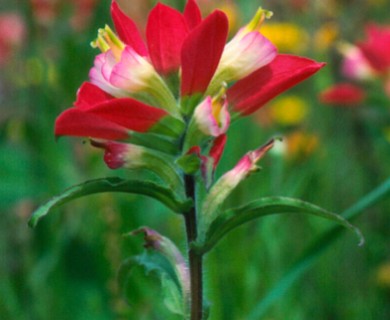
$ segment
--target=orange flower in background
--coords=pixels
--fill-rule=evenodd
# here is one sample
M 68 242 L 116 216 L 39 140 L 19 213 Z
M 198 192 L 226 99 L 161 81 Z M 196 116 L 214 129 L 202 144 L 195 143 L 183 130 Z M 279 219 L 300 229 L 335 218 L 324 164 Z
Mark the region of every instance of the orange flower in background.
M 317 149 L 319 144 L 319 140 L 317 136 L 312 134 L 306 133 L 302 131 L 295 131 L 286 137 L 285 140 L 287 145 L 286 156 L 290 159 L 301 159 L 306 157 L 311 154 Z
M 320 51 L 323 51 L 328 49 L 333 46 L 339 35 L 339 26 L 337 23 L 333 22 L 329 22 L 324 24 L 315 32 L 314 39 L 314 44 L 316 49 Z

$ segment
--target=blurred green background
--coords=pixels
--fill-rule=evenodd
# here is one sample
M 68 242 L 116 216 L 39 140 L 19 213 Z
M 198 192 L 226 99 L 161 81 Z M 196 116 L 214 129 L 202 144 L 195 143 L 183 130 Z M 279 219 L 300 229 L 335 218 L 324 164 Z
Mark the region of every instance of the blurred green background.
M 72 185 L 94 178 L 136 173 L 114 172 L 105 167 L 100 150 L 95 150 L 81 139 L 63 138 L 56 142 L 53 135 L 54 120 L 59 113 L 72 105 L 78 87 L 87 77 L 96 51 L 88 44 L 96 37 L 96 29 L 110 23 L 109 0 L 24 0 L 0 1 L 0 320 L 177 319 L 164 308 L 157 278 L 136 269 L 126 290 L 129 302 L 125 300 L 116 280 L 117 270 L 124 259 L 143 250 L 141 238 L 123 238 L 122 234 L 145 224 L 174 240 L 184 250 L 184 228 L 181 218 L 152 200 L 137 196 L 104 194 L 75 201 L 57 210 L 32 230 L 26 225 L 30 214 L 38 205 Z M 364 85 L 370 98 L 359 106 L 347 107 L 324 106 L 317 100 L 320 91 L 342 79 L 337 44 L 341 41 L 353 42 L 363 37 L 366 22 L 389 23 L 389 0 L 313 0 L 225 1 L 199 0 L 205 13 L 218 6 L 224 9 L 230 17 L 232 32 L 248 20 L 259 5 L 273 11 L 275 16 L 264 25 L 264 33 L 276 43 L 280 52 L 296 54 L 327 62 L 328 66 L 312 78 L 274 100 L 250 118 L 242 119 L 230 129 L 228 145 L 218 169 L 218 175 L 230 169 L 247 150 L 255 148 L 274 135 L 285 138 L 261 163 L 263 170 L 252 176 L 236 190 L 232 202 L 237 203 L 263 196 L 278 195 L 297 197 L 340 213 L 390 177 L 390 100 L 384 95 L 380 82 Z M 390 239 L 389 198 L 362 213 L 354 222 L 362 231 L 366 239 L 365 247 L 359 247 L 353 233 L 345 232 L 299 281 L 264 312 L 261 319 L 274 320 L 316 319 L 321 320 L 390 320 Z M 245 319 L 309 244 L 331 227 L 331 223 L 305 216 L 282 215 L 269 217 L 242 227 L 227 236 L 206 258 L 206 296 L 211 302 L 211 319 Z M 141 25 L 145 24 L 147 13 L 156 1 L 136 0 L 117 1 Z M 185 1 L 162 1 L 181 9 Z

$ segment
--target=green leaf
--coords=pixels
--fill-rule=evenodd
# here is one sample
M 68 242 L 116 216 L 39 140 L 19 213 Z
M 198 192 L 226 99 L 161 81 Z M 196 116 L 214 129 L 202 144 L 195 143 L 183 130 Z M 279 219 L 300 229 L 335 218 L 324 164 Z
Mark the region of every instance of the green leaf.
M 175 282 L 164 274 L 165 275 L 161 275 L 161 280 L 162 288 L 164 295 L 164 303 L 166 306 L 172 313 L 180 315 L 184 317 L 186 315 L 183 303 L 183 298 L 180 290 Z
M 168 308 L 174 313 L 183 315 L 183 316 L 187 314 L 190 307 L 190 276 L 187 263 L 186 263 L 185 259 L 175 244 L 168 238 L 160 234 L 156 231 L 147 227 L 142 227 L 127 234 L 128 235 L 133 236 L 142 233 L 144 236 L 144 247 L 154 250 L 165 257 L 171 268 L 175 272 L 175 277 L 165 278 L 161 278 L 162 284 L 166 294 L 165 297 L 165 302 Z M 172 283 L 172 279 L 176 279 L 175 283 Z
M 131 131 L 131 143 L 134 144 L 139 145 L 172 155 L 178 155 L 179 149 L 177 141 L 171 138 L 157 134 L 153 133 L 142 133 Z
M 195 174 L 199 169 L 201 165 L 201 161 L 198 156 L 199 155 L 193 154 L 186 154 L 176 159 L 176 164 L 182 169 L 185 174 Z
M 145 252 L 142 254 L 125 260 L 120 267 L 117 279 L 119 285 L 124 293 L 130 278 L 131 271 L 134 267 L 139 266 L 145 269 L 146 273 L 154 272 L 160 277 L 164 302 L 168 309 L 173 313 L 181 315 L 185 318 L 185 307 L 183 303 L 183 298 L 180 285 L 175 273 L 174 268 L 164 256 L 156 252 Z
M 264 216 L 273 214 L 290 213 L 303 213 L 317 216 L 336 222 L 345 227 L 355 232 L 360 240 L 360 245 L 364 242 L 363 237 L 359 229 L 350 224 L 346 219 L 334 213 L 325 210 L 315 205 L 296 199 L 281 197 L 267 197 L 252 202 L 241 207 L 229 210 L 220 215 L 211 225 L 206 234 L 205 239 L 199 239 L 194 245 L 200 252 L 204 253 L 212 249 L 228 232 L 245 223 Z
M 40 219 L 49 213 L 53 209 L 74 199 L 97 193 L 110 192 L 118 192 L 139 194 L 149 196 L 161 202 L 174 211 L 179 213 L 181 212 L 185 212 L 193 205 L 191 200 L 181 198 L 171 190 L 153 182 L 133 179 L 131 180 L 127 180 L 116 177 L 107 177 L 88 181 L 70 188 L 65 191 L 61 194 L 53 198 L 43 205 L 38 208 L 33 214 L 29 221 L 30 227 L 35 227 Z

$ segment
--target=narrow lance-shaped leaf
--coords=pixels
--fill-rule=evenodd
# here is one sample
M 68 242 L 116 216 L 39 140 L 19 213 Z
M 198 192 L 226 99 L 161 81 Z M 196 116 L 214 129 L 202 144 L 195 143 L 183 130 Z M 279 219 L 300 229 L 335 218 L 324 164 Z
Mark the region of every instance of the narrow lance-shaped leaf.
M 205 240 L 196 244 L 197 249 L 202 252 L 206 252 L 213 248 L 228 232 L 245 223 L 264 216 L 273 214 L 290 213 L 303 213 L 318 216 L 337 223 L 355 232 L 360 240 L 360 245 L 364 244 L 364 239 L 359 229 L 349 223 L 346 219 L 341 216 L 323 209 L 315 205 L 296 199 L 281 197 L 267 197 L 255 201 L 241 207 L 229 210 L 220 215 L 211 225 L 207 231 Z
M 179 213 L 187 211 L 192 204 L 192 201 L 181 198 L 170 189 L 149 181 L 139 180 L 127 180 L 115 177 L 108 177 L 99 179 L 91 180 L 75 186 L 71 187 L 61 194 L 53 198 L 43 205 L 38 208 L 33 214 L 29 221 L 30 227 L 35 227 L 41 218 L 45 216 L 53 210 L 63 204 L 75 199 L 94 194 L 108 192 L 115 192 L 132 193 L 144 195 L 151 197 L 159 201 L 174 211 Z

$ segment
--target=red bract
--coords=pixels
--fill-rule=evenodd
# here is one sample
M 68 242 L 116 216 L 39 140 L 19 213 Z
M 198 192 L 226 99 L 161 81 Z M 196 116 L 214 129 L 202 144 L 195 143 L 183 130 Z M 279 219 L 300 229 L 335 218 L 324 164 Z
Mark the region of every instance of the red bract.
M 135 23 L 128 16 L 124 14 L 115 1 L 113 1 L 111 7 L 111 15 L 117 32 L 120 38 L 123 42 L 127 44 L 135 50 L 139 55 L 143 56 L 147 56 L 147 49 L 142 39 L 139 31 Z
M 182 73 L 181 94 L 184 96 L 204 92 L 207 88 L 217 68 L 226 42 L 228 31 L 228 21 L 226 15 L 220 11 L 215 11 L 191 32 L 184 42 L 181 55 Z
M 178 70 L 180 66 L 180 55 L 182 44 L 188 33 L 188 30 L 199 24 L 201 19 L 199 9 L 194 1 L 189 1 L 186 7 L 184 16 L 176 10 L 160 3 L 155 6 L 150 13 L 148 19 L 146 29 L 147 49 L 134 22 L 123 13 L 115 1 L 112 2 L 111 12 L 115 27 L 121 40 L 127 45 L 131 46 L 137 53 L 143 56 L 149 56 L 152 63 L 156 70 L 162 74 L 167 74 Z
M 56 119 L 55 128 L 55 136 L 67 135 L 76 136 L 85 136 L 104 139 L 124 139 L 129 137 L 129 131 L 146 132 L 165 116 L 167 115 L 167 111 L 153 107 L 147 105 L 131 98 L 122 98 L 116 99 L 106 93 L 97 87 L 89 83 L 84 83 L 79 90 L 77 100 L 74 107 L 66 110 Z
M 189 0 L 184 10 L 184 17 L 186 20 L 189 29 L 192 29 L 198 25 L 202 20 L 201 13 L 199 8 L 195 0 Z
M 210 150 L 210 157 L 214 159 L 213 167 L 215 171 L 215 169 L 219 162 L 222 156 L 227 139 L 227 138 L 226 134 L 222 134 L 216 138 Z
M 180 53 L 182 44 L 188 33 L 187 23 L 181 13 L 165 5 L 158 3 L 150 13 L 146 30 L 146 34 L 150 58 L 156 70 L 162 74 L 167 74 L 178 70 L 180 65 Z
M 243 115 L 247 115 L 253 113 L 274 97 L 285 91 L 314 74 L 326 64 L 320 63 L 306 58 L 289 55 L 279 54 L 270 64 L 256 71 L 250 75 L 234 84 L 227 92 L 228 100 L 232 105 L 233 110 Z

